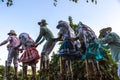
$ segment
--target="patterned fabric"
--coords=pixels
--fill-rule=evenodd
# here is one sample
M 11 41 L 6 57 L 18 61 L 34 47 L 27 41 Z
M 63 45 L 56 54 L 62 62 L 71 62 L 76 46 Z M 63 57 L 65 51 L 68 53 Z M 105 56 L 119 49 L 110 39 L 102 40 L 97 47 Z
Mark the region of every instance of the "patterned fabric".
M 74 45 L 72 41 L 65 40 L 64 42 L 63 40 L 63 43 L 61 47 L 60 48 L 59 52 L 59 56 L 66 57 L 68 57 L 70 59 L 74 59 L 76 57 L 80 57 L 80 49 L 78 49 L 78 47 Z
M 105 47 L 104 49 L 100 42 L 97 38 L 94 31 L 88 26 L 84 24 L 81 22 L 80 22 L 78 27 L 77 30 L 78 32 L 77 37 L 79 37 L 81 39 L 82 38 L 84 45 L 83 45 L 80 47 L 85 46 L 81 49 L 85 49 L 86 50 L 82 52 L 84 52 L 82 56 L 82 59 L 84 59 L 88 58 L 86 59 L 90 58 L 98 60 L 104 59 L 103 58 L 106 54 Z
M 7 62 L 7 66 L 11 66 L 12 60 L 13 60 L 14 67 L 18 67 L 18 61 L 19 51 L 17 49 L 9 48 L 8 50 L 9 54 L 8 52 Z
M 32 60 L 33 63 L 37 63 L 40 57 L 37 50 L 35 49 L 37 48 L 32 47 L 28 47 L 21 56 L 19 60 L 19 62 L 25 62 L 30 63 Z
M 30 64 L 29 65 L 33 63 L 33 64 L 38 62 L 38 61 L 40 57 L 38 52 L 34 45 L 34 40 L 28 35 L 30 34 L 25 33 L 21 33 L 19 36 L 19 38 L 21 42 L 22 47 L 25 51 L 24 52 L 21 56 L 19 60 L 19 62 L 22 62 Z
M 82 38 L 85 44 L 85 46 L 87 46 L 90 40 L 94 38 L 96 38 L 96 36 L 94 32 L 91 28 L 84 24 L 80 22 L 78 28 L 77 26 L 77 30 L 78 32 L 77 37 Z
M 74 31 L 66 21 L 59 21 L 58 25 L 57 26 L 58 30 L 59 28 L 59 32 L 61 36 L 61 40 L 63 40 L 63 44 L 62 44 L 60 49 L 59 52 L 59 56 L 67 57 L 71 59 L 72 59 L 76 56 L 79 56 L 76 54 L 80 54 L 80 52 L 76 50 L 80 50 L 78 49 L 77 48 L 76 43 L 78 42 L 74 41 L 67 40 L 70 38 L 75 38 L 76 36 L 74 32 Z
M 8 53 L 7 62 L 7 66 L 11 66 L 12 61 L 13 59 L 13 63 L 15 67 L 18 67 L 18 59 L 17 61 L 19 53 L 19 52 L 17 48 L 15 47 L 18 47 L 20 45 L 20 41 L 17 37 L 16 35 L 11 35 L 13 36 L 10 35 L 7 39 L 0 43 L 0 47 L 1 46 L 8 43 L 9 42 L 8 46 L 7 44 Z M 15 50 L 15 48 L 16 48 L 16 49 Z
M 34 45 L 34 40 L 28 35 L 30 34 L 25 33 L 21 33 L 19 36 L 20 41 L 23 49 L 24 49 L 32 45 Z
M 1 46 L 9 42 L 10 42 L 8 48 L 14 48 L 19 46 L 20 45 L 20 41 L 15 35 L 13 36 L 9 36 L 7 39 L 0 43 L 0 47 Z
M 82 59 L 87 59 L 85 58 L 89 59 L 89 58 L 93 59 L 100 60 L 104 58 L 104 55 L 105 57 L 107 53 L 105 49 L 104 47 L 103 49 L 103 47 L 100 43 L 99 41 L 94 39 L 95 40 L 91 40 L 89 43 L 89 45 L 86 49 L 86 52 L 84 56 L 82 56 Z
M 62 45 L 59 52 L 61 56 L 62 55 L 67 55 L 75 53 L 75 48 L 72 42 L 70 41 L 65 40 Z

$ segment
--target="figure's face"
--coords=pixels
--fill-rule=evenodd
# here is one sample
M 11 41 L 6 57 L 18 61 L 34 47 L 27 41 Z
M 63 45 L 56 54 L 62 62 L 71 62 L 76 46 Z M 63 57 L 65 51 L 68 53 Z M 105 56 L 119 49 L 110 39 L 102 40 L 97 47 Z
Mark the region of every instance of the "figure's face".
M 107 33 L 110 33 L 111 31 L 112 30 L 108 30 Z
M 46 26 L 43 24 L 45 23 L 38 22 L 38 25 L 40 25 L 40 27 Z
M 27 34 L 23 33 L 22 32 L 19 36 L 19 39 L 21 43 L 23 43 L 27 40 L 28 36 Z
M 79 25 L 76 29 L 77 32 L 81 32 L 82 30 L 82 25 Z

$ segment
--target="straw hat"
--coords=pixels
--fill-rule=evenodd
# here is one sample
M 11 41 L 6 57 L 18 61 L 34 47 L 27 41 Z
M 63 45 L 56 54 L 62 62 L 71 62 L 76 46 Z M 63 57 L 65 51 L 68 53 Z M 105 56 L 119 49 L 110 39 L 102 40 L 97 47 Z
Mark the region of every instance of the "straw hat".
M 42 25 L 40 24 L 44 25 L 47 25 L 48 24 L 45 19 L 42 19 L 39 23 L 38 21 L 38 25 Z
M 10 30 L 10 33 L 9 31 L 8 35 L 12 34 L 13 35 L 17 35 L 14 30 Z
M 102 38 L 107 32 L 111 32 L 112 30 L 112 28 L 110 27 L 106 27 L 108 28 L 104 28 L 99 31 L 100 35 L 99 34 L 99 38 Z

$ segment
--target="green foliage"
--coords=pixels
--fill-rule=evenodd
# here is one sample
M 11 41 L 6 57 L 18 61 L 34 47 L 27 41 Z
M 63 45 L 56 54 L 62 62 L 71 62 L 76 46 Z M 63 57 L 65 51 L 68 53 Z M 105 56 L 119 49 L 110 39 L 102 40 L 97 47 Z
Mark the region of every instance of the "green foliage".
M 90 2 L 97 4 L 97 0 L 86 0 L 87 3 Z M 68 0 L 75 3 L 78 3 L 80 1 L 78 0 Z M 53 2 L 54 6 L 57 6 L 57 2 L 60 0 L 54 0 L 54 4 Z
M 59 80 L 60 74 L 60 63 L 58 54 L 57 54 L 53 52 L 53 53 L 51 57 L 50 66 L 50 74 L 49 77 L 50 75 L 50 80 Z
M 2 76 L 3 78 L 5 71 L 5 67 L 2 65 L 0 65 L 0 76 Z
M 71 16 L 68 17 L 69 24 L 75 32 L 77 35 L 76 28 L 78 25 L 74 24 L 73 25 L 73 20 Z
M 7 7 L 14 5 L 13 4 L 13 0 L 7 0 L 6 3 Z M 4 2 L 6 1 L 2 0 L 0 1 Z
M 7 7 L 14 5 L 13 4 L 13 0 L 7 0 L 6 3 Z M 53 4 L 54 6 L 58 6 L 57 5 L 58 0 L 52 0 L 54 1 Z M 79 0 L 68 0 L 75 3 L 78 3 Z M 97 4 L 97 0 L 90 0 L 90 3 L 91 2 Z M 86 1 L 88 4 L 89 0 L 86 0 Z M 2 0 L 0 1 L 4 2 L 6 1 Z

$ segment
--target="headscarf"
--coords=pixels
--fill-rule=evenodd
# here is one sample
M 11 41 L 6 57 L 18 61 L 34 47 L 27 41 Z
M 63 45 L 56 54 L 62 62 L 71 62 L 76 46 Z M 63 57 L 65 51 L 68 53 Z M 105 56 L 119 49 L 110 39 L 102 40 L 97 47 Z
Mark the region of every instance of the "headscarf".
M 96 36 L 93 30 L 90 27 L 84 24 L 82 22 L 79 22 L 78 27 L 77 27 L 78 35 L 76 36 L 81 37 L 83 40 L 86 46 L 88 42 L 90 41 L 91 39 L 96 38 Z M 87 35 L 89 35 L 87 36 Z M 88 37 L 88 36 L 90 36 Z
M 69 30 L 70 34 L 70 37 L 74 38 L 75 36 L 76 38 L 74 31 L 66 21 L 64 21 L 60 20 L 58 23 L 57 27 L 55 27 L 59 29 L 61 27 L 65 27 Z

